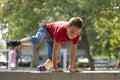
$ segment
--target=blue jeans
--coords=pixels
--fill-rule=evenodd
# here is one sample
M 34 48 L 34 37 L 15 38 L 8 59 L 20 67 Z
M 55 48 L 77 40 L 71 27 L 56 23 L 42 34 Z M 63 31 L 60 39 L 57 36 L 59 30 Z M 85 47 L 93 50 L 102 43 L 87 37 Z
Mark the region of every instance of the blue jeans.
M 30 38 L 30 39 L 33 44 L 33 45 L 37 45 L 43 42 L 44 41 L 45 41 L 47 49 L 48 57 L 48 59 L 52 60 L 52 54 L 53 44 L 53 40 L 46 29 L 44 28 L 46 27 L 41 27 L 38 31 L 36 35 L 31 37 Z

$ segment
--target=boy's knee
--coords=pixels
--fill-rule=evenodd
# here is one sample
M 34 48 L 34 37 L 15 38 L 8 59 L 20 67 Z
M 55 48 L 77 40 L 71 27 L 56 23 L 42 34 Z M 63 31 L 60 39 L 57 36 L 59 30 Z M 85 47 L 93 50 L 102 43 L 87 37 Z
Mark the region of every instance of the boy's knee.
M 37 45 L 40 41 L 38 40 L 40 39 L 35 36 L 31 36 L 33 37 L 30 37 L 31 42 L 35 45 Z

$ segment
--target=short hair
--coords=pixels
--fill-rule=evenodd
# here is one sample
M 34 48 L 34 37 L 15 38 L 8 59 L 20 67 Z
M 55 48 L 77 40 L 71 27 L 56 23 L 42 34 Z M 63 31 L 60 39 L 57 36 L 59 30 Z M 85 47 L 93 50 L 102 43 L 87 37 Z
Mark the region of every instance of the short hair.
M 69 22 L 69 27 L 74 26 L 80 28 L 84 27 L 83 26 L 83 20 L 79 17 L 74 17 L 70 19 Z

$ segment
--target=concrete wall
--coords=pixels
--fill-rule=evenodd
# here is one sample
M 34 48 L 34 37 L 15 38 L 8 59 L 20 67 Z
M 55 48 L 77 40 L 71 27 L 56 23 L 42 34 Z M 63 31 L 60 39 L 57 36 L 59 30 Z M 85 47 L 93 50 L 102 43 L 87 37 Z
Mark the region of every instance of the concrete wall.
M 120 80 L 120 73 L 119 71 L 113 72 L 115 71 L 110 72 L 104 71 L 98 72 L 98 71 L 96 72 L 92 71 L 88 71 L 80 73 L 70 73 L 66 72 L 62 73 L 48 72 L 40 72 L 42 73 L 36 72 L 17 72 L 19 71 L 15 72 L 17 71 L 13 72 L 3 71 L 4 72 L 0 72 L 0 80 Z

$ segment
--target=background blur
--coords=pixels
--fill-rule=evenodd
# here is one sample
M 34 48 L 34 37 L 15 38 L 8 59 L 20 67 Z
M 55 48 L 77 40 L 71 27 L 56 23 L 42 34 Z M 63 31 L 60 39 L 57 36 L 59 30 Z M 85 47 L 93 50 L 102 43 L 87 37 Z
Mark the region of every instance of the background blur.
M 78 46 L 77 57 L 75 65 L 75 67 L 80 68 L 88 68 L 88 70 L 95 70 L 95 68 L 100 68 L 96 70 L 99 70 L 101 68 L 107 68 L 107 71 L 110 67 L 113 70 L 119 69 L 120 65 L 120 13 L 120 0 L 0 0 L 0 38 L 6 40 L 18 40 L 27 37 L 35 35 L 37 31 L 40 27 L 42 24 L 47 23 L 64 20 L 68 21 L 71 17 L 78 16 L 82 18 L 84 22 L 84 26 L 85 28 L 81 34 L 81 38 L 79 43 Z M 47 54 L 46 49 L 43 42 L 43 44 L 42 44 L 38 46 L 20 46 L 16 48 L 16 58 L 15 56 L 16 61 L 15 62 L 17 67 L 22 66 L 35 67 L 39 64 L 42 64 L 47 58 Z M 7 52 L 2 52 L 1 50 L 0 55 L 0 66 L 7 65 L 8 58 Z M 62 47 L 63 48 L 67 49 L 67 63 L 69 63 L 70 44 L 63 44 Z M 60 64 L 58 64 L 61 68 L 62 66 L 62 62 L 63 58 L 61 54 L 60 58 Z

